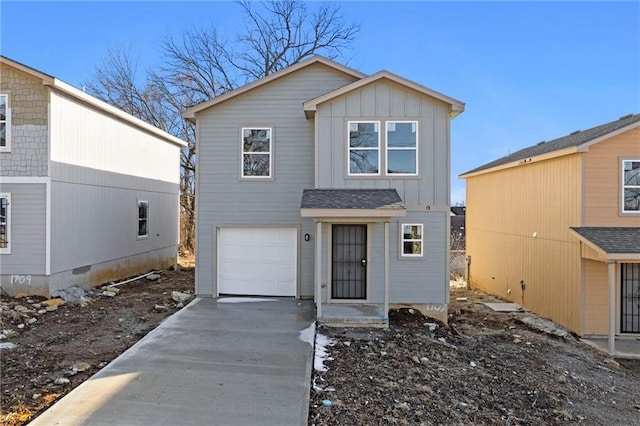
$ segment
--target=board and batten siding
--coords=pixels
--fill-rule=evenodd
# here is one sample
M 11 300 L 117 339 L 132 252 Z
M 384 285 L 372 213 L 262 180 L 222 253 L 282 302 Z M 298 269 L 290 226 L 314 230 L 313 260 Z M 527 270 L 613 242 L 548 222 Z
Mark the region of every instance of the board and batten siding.
M 166 265 L 172 253 L 175 263 L 179 234 L 179 157 L 181 147 L 66 95 L 52 90 L 51 97 L 51 212 L 53 220 L 51 226 L 51 274 L 66 272 L 70 279 L 78 279 L 84 274 L 84 281 L 110 280 L 119 274 L 133 274 Z M 147 201 L 149 205 L 149 235 L 145 238 L 138 238 L 138 201 Z M 95 265 L 102 265 L 99 274 Z
M 421 94 L 389 80 L 383 79 L 318 105 L 316 117 L 317 139 L 318 188 L 382 189 L 395 188 L 407 206 L 449 206 L 449 165 L 450 161 L 449 138 L 449 106 L 442 102 Z M 380 120 L 418 120 L 418 134 L 419 176 L 387 176 L 383 173 L 379 176 L 370 176 L 364 177 L 348 176 L 348 156 L 347 127 L 350 120 Z M 384 128 L 381 128 L 381 144 L 384 145 Z M 379 155 L 384 156 L 382 148 Z
M 298 226 L 300 235 L 316 233 L 313 219 L 300 218 L 300 203 L 303 189 L 314 187 L 314 131 L 313 120 L 307 120 L 302 107 L 302 103 L 355 81 L 355 77 L 344 74 L 318 62 L 204 110 L 196 114 L 198 147 L 197 208 L 196 290 L 199 295 L 217 295 L 217 255 L 216 230 L 222 226 Z M 272 180 L 241 180 L 241 127 L 272 127 Z M 299 297 L 313 296 L 313 241 L 299 240 L 299 291 Z
M 44 275 L 46 271 L 46 183 L 2 183 L 0 187 L 0 193 L 11 193 L 11 214 L 9 218 L 11 254 L 0 254 L 0 267 L 2 276 L 15 275 Z M 3 283 L 7 280 L 3 278 Z
M 640 160 L 640 128 L 633 129 L 591 146 L 584 156 L 584 217 L 583 226 L 601 226 L 640 227 L 640 214 L 621 214 L 622 209 L 621 202 L 621 162 L 622 158 L 629 159 L 635 158 Z
M 576 332 L 581 332 L 580 244 L 570 233 L 570 227 L 581 225 L 582 163 L 581 154 L 574 154 L 478 175 L 467 178 L 466 250 L 471 259 L 470 270 L 470 284 L 520 304 L 542 316 L 547 317 Z M 526 289 L 521 291 L 520 280 L 525 282 Z
M 589 259 L 583 259 L 584 299 L 584 327 L 581 334 L 586 336 L 593 335 L 607 335 L 609 331 L 609 295 L 608 268 L 607 263 Z M 616 277 L 619 277 L 619 266 L 617 266 Z

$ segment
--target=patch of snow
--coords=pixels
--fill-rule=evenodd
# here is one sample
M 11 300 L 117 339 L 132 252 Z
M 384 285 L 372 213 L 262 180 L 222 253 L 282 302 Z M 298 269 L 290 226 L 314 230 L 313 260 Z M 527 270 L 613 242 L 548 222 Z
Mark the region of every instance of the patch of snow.
M 224 297 L 226 298 L 221 298 L 217 300 L 217 303 L 243 303 L 262 302 L 277 301 L 277 299 L 265 298 L 238 297 Z
M 16 347 L 17 345 L 13 344 L 15 343 L 7 342 L 2 342 L 4 343 L 0 343 L 0 349 L 12 349 Z
M 333 360 L 333 358 L 329 356 L 327 349 L 328 346 L 333 346 L 336 342 L 332 339 L 328 338 L 328 337 L 318 333 L 317 335 L 316 333 L 315 346 L 314 369 L 317 371 L 327 371 L 327 367 L 323 364 L 325 360 Z
M 309 327 L 299 332 L 299 339 L 304 342 L 308 343 L 313 347 L 314 340 L 315 336 L 315 329 L 316 325 L 314 321 Z

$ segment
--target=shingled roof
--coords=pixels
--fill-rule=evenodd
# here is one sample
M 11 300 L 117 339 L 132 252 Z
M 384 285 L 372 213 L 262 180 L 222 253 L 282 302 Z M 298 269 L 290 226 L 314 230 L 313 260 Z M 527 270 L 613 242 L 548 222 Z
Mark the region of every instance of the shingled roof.
M 572 227 L 571 229 L 607 253 L 640 253 L 640 227 Z
M 405 209 L 400 197 L 395 189 L 309 189 L 303 191 L 301 206 L 302 209 Z
M 506 164 L 526 159 L 540 155 L 568 148 L 579 146 L 626 127 L 635 123 L 640 123 L 640 114 L 629 114 L 618 119 L 618 120 L 597 126 L 586 130 L 573 132 L 571 134 L 546 142 L 541 142 L 535 145 L 523 149 L 506 156 L 485 164 L 479 167 L 463 173 L 461 176 L 489 169 Z

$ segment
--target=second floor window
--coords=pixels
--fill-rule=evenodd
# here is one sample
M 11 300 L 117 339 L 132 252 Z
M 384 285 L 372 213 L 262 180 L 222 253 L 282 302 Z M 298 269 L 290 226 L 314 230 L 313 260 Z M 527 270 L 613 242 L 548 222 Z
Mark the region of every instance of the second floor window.
M 10 111 L 8 103 L 8 95 L 4 94 L 0 94 L 0 151 L 10 151 Z
M 387 169 L 387 174 L 400 175 L 417 175 L 418 171 L 417 140 L 417 129 L 418 123 L 414 121 L 409 122 L 386 122 Z
M 640 159 L 635 159 L 631 160 L 622 160 L 622 213 L 640 213 Z
M 242 178 L 272 178 L 272 128 L 242 128 L 242 138 L 241 142 L 242 146 L 242 166 L 241 174 Z
M 380 122 L 348 122 L 349 158 L 348 175 L 378 175 L 380 168 L 380 134 L 379 130 Z

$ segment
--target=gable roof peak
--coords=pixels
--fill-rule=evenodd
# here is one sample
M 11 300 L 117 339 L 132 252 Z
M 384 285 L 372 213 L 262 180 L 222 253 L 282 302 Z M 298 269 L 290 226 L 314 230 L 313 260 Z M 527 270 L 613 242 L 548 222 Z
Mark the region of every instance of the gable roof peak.
M 273 73 L 208 100 L 186 109 L 182 114 L 184 118 L 191 121 L 195 121 L 195 115 L 200 112 L 215 105 L 242 94 L 275 80 L 314 64 L 319 63 L 359 79 L 366 77 L 366 74 L 332 60 L 321 55 L 315 55 Z

